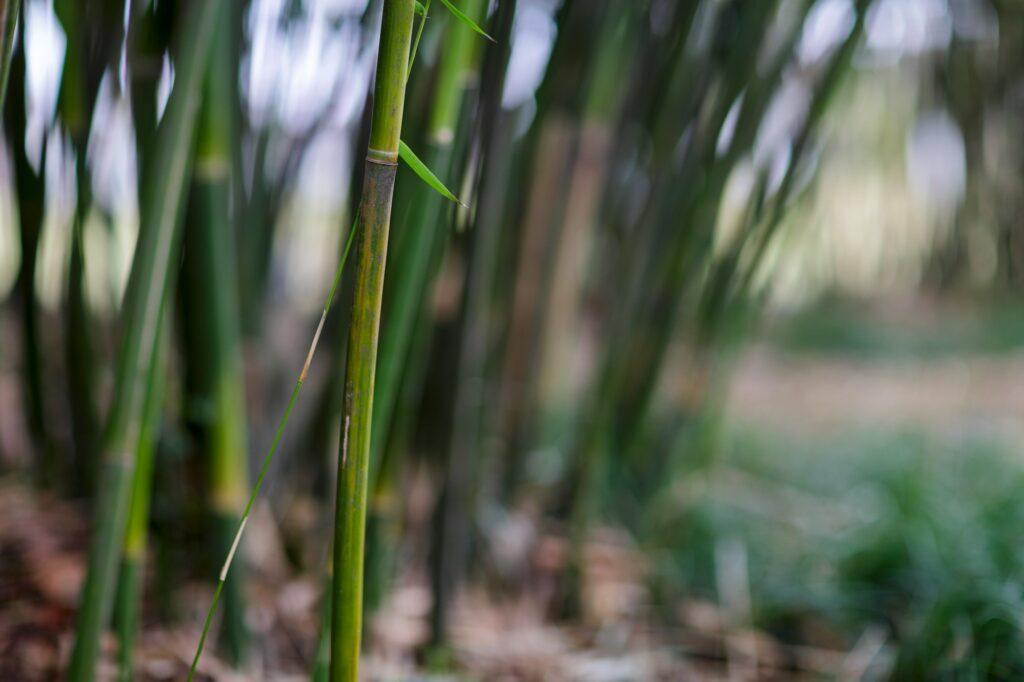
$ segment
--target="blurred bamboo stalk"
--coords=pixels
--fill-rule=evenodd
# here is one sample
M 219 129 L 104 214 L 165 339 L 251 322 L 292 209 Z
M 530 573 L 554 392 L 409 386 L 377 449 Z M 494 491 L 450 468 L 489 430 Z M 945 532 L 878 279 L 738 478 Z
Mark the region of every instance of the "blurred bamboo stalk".
M 157 92 L 162 60 L 170 42 L 170 26 L 175 23 L 173 15 L 174 7 L 171 3 L 151 3 L 131 2 L 127 38 L 127 62 L 130 79 L 130 96 L 137 157 L 137 169 L 140 176 L 148 164 L 148 158 L 157 127 Z M 140 181 L 139 187 L 141 203 L 142 185 Z
M 232 92 L 237 85 L 231 57 L 230 19 L 235 15 L 230 0 L 219 20 L 216 39 L 211 52 L 199 119 L 195 164 L 185 230 L 185 262 L 186 354 L 194 383 L 190 402 L 209 406 L 199 417 L 200 450 L 206 463 L 215 541 L 215 556 L 226 556 L 231 549 L 249 491 L 247 423 L 239 312 L 240 304 L 232 217 L 233 139 L 237 133 Z M 225 612 L 222 628 L 222 644 L 229 661 L 238 668 L 244 660 L 247 640 L 242 589 L 245 568 L 237 565 L 224 586 Z
M 14 44 L 20 11 L 20 0 L 0 0 L 0 113 L 4 110 L 5 101 L 14 48 Z
M 180 242 L 181 207 L 192 158 L 192 146 L 203 79 L 222 3 L 195 2 L 189 31 L 185 31 L 174 83 L 150 158 L 143 173 L 143 200 L 140 210 L 141 226 L 124 306 L 125 323 L 112 406 L 103 442 L 103 461 L 99 496 L 75 640 L 68 676 L 71 681 L 91 680 L 95 673 L 101 637 L 109 622 L 118 559 L 124 540 L 131 498 L 133 477 L 151 368 L 159 337 L 158 330 L 161 310 L 168 293 L 168 283 L 177 264 Z
M 85 294 L 86 267 L 84 249 L 85 224 L 93 208 L 91 171 L 88 159 L 88 144 L 103 74 L 116 63 L 123 34 L 123 5 L 113 0 L 93 0 L 86 2 L 58 0 L 53 8 L 65 31 L 67 42 L 58 98 L 59 122 L 70 141 L 74 156 L 76 199 L 72 231 L 66 295 L 66 327 L 63 339 L 76 458 L 72 483 L 79 494 L 89 493 L 93 486 L 99 446 L 99 418 L 96 399 L 94 326 Z
M 388 237 L 404 105 L 414 13 L 415 0 L 385 0 L 383 14 L 374 93 L 374 104 L 363 186 L 356 279 L 345 376 L 345 403 L 343 414 L 336 502 L 331 618 L 332 622 L 330 679 L 334 682 L 357 682 L 361 643 L 365 528 L 373 414 L 373 395 Z
M 573 113 L 578 110 L 583 86 L 581 72 L 594 46 L 595 21 L 600 9 L 600 4 L 566 0 L 558 10 L 556 21 L 559 27 L 550 62 L 536 96 L 536 113 L 526 139 L 521 142 L 521 189 L 525 196 L 513 247 L 517 252 L 509 303 L 510 309 L 501 368 L 501 393 L 497 419 L 501 451 L 496 455 L 502 474 L 502 496 L 507 504 L 517 496 L 524 480 L 525 452 L 539 429 L 536 423 L 543 414 L 537 407 L 542 339 L 548 320 L 548 300 L 546 294 L 551 282 L 566 205 L 562 188 L 568 184 L 574 161 L 576 139 Z
M 450 203 L 425 183 L 418 182 L 409 188 L 410 201 L 401 229 L 402 236 L 392 249 L 390 275 L 386 282 L 378 368 L 376 376 L 370 459 L 370 484 L 372 492 L 367 527 L 367 607 L 374 608 L 388 583 L 400 532 L 401 498 L 399 487 L 401 455 L 416 401 L 420 398 L 426 374 L 430 335 L 433 327 L 429 307 L 430 296 L 448 241 L 453 215 Z M 454 17 L 442 15 L 446 23 L 424 144 L 423 160 L 427 167 L 438 172 L 445 185 L 456 186 L 465 169 L 465 153 L 471 128 L 459 123 L 476 103 L 468 96 L 475 86 L 480 39 L 471 29 Z M 482 21 L 486 4 L 480 0 L 471 0 L 460 7 L 467 17 L 474 22 Z M 422 31 L 426 18 L 422 18 L 418 31 Z
M 446 216 L 451 204 L 424 183 L 417 183 L 407 223 L 402 226 L 404 235 L 393 259 L 392 275 L 388 278 L 385 290 L 387 306 L 383 320 L 375 396 L 371 460 L 377 465 L 385 449 L 413 340 L 423 319 L 423 309 L 442 257 L 450 222 Z M 463 167 L 462 159 L 452 158 L 463 102 L 469 88 L 473 86 L 479 41 L 472 31 L 453 17 L 447 17 L 447 30 L 443 38 L 439 69 L 422 159 L 449 186 L 455 184 Z M 482 19 L 484 6 L 483 0 L 469 0 L 460 7 L 474 22 Z
M 516 10 L 516 0 L 502 0 L 494 19 L 495 43 L 488 46 L 481 74 L 480 134 L 483 163 L 479 184 L 477 212 L 473 219 L 470 260 L 463 290 L 462 315 L 457 362 L 451 438 L 437 514 L 438 530 L 432 572 L 434 598 L 431 622 L 432 642 L 436 646 L 446 643 L 450 607 L 468 569 L 475 526 L 480 472 L 485 449 L 483 443 L 487 417 L 485 396 L 489 382 L 487 367 L 493 344 L 491 307 L 503 225 L 501 211 L 506 189 L 499 185 L 502 167 L 509 160 L 508 131 L 500 129 L 505 78 L 510 57 L 513 22 Z M 487 8 L 479 4 L 464 7 L 471 18 L 477 20 Z M 465 26 L 458 28 L 471 39 L 476 39 Z
M 46 409 L 43 387 L 45 373 L 43 363 L 44 357 L 39 308 L 36 299 L 36 286 L 39 242 L 44 217 L 46 161 L 46 140 L 44 135 L 38 170 L 34 169 L 27 155 L 24 141 L 27 129 L 26 105 L 27 87 L 27 66 L 25 53 L 24 22 L 19 21 L 19 38 L 11 56 L 10 73 L 10 98 L 3 112 L 6 130 L 12 142 L 10 148 L 13 164 L 13 188 L 17 196 L 19 237 L 21 246 L 21 262 L 14 290 L 21 318 L 22 388 L 27 413 L 28 427 L 36 453 L 35 470 L 37 481 L 45 481 L 45 472 L 52 470 L 55 446 L 46 425 Z
M 116 606 L 114 617 L 118 640 L 118 679 L 124 682 L 134 679 L 134 647 L 143 598 L 143 582 L 154 471 L 167 373 L 167 363 L 170 347 L 167 310 L 172 307 L 165 298 L 158 323 L 157 342 L 150 368 L 140 427 L 132 485 L 131 503 L 122 551 Z

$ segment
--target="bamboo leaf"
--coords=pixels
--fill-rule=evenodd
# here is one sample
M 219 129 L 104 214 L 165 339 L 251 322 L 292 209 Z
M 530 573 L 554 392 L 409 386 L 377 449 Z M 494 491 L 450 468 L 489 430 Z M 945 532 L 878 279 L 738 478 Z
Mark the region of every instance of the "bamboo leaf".
M 205 619 L 202 631 L 191 665 L 187 680 L 191 682 L 195 675 L 200 658 L 203 652 L 212 621 L 238 546 L 243 534 L 251 511 L 274 457 L 316 351 L 322 330 L 333 301 L 358 228 L 358 217 L 360 213 L 360 206 L 354 212 L 356 217 L 350 230 L 341 256 L 317 327 L 303 365 L 287 405 L 279 422 L 275 436 L 263 460 L 260 471 L 252 488 L 245 508 L 240 518 L 235 535 L 220 573 L 215 591 Z
M 420 178 L 441 195 L 447 199 L 463 206 L 465 206 L 418 157 L 404 141 L 399 141 L 399 156 Z
M 421 39 L 423 34 L 431 0 L 426 0 L 425 6 L 416 0 L 415 5 L 414 12 L 421 16 L 416 34 L 412 44 L 406 72 L 406 82 L 411 74 L 411 73 Z
M 451 0 L 440 0 L 451 13 L 460 21 L 477 33 L 491 41 L 495 42 L 493 38 L 488 34 L 484 30 L 465 14 L 452 4 Z

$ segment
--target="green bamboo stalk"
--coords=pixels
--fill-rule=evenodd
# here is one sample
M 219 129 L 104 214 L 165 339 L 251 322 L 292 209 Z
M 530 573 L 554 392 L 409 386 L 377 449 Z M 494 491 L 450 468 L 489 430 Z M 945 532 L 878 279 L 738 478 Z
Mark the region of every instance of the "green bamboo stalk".
M 223 557 L 230 550 L 249 489 L 247 427 L 240 333 L 238 281 L 231 220 L 232 142 L 235 131 L 232 90 L 235 86 L 235 73 L 232 68 L 229 18 L 234 15 L 230 0 L 217 28 L 219 37 L 213 47 L 200 115 L 196 159 L 189 213 L 185 234 L 186 304 L 189 331 L 187 359 L 195 371 L 190 373 L 198 382 L 192 389 L 212 405 L 211 416 L 200 424 L 203 454 L 207 459 L 216 553 Z M 247 639 L 241 588 L 243 577 L 237 569 L 225 585 L 225 613 L 221 636 L 228 659 L 237 667 L 243 662 Z
M 426 184 L 417 183 L 408 222 L 403 227 L 404 237 L 385 290 L 386 310 L 383 321 L 375 391 L 371 446 L 371 470 L 376 472 L 381 461 L 401 391 L 404 370 L 407 364 L 421 310 L 440 263 L 449 221 L 444 217 L 450 203 Z M 452 187 L 459 168 L 452 155 L 462 104 L 476 61 L 478 38 L 470 28 L 450 17 L 444 40 L 437 85 L 433 100 L 423 160 L 428 167 L 441 173 L 442 181 Z M 477 20 L 486 8 L 481 0 L 463 2 L 463 10 L 472 20 Z
M 310 677 L 314 682 L 327 682 L 330 662 L 331 604 L 331 587 L 333 579 L 332 546 L 327 546 L 326 551 L 326 568 L 323 578 L 323 587 L 320 605 L 320 622 L 312 670 Z M 342 382 L 330 382 L 321 401 L 320 411 L 315 425 L 310 449 L 320 454 L 329 429 L 331 438 L 338 438 L 337 422 L 340 420 L 344 399 Z M 336 376 L 344 371 L 345 353 L 349 320 L 340 315 L 337 323 L 335 346 L 332 350 L 329 376 Z M 368 143 L 370 110 L 368 103 L 357 139 L 364 145 Z M 343 284 L 340 304 L 350 308 L 352 295 L 352 281 L 347 281 Z M 362 186 L 362 163 L 351 180 L 350 197 L 358 193 L 354 188 Z M 324 478 L 326 474 L 318 462 L 314 462 L 315 472 L 319 474 L 319 478 Z M 354 224 L 347 238 L 348 247 L 354 242 Z M 321 492 L 319 481 L 316 492 Z M 358 206 L 353 213 L 359 214 Z
M 109 621 L 118 559 L 125 535 L 137 447 L 150 369 L 158 340 L 159 319 L 171 272 L 175 268 L 180 245 L 180 212 L 192 156 L 192 143 L 202 82 L 221 3 L 196 2 L 179 58 L 175 82 L 143 179 L 140 232 L 125 302 L 125 325 L 111 410 L 103 442 L 103 464 L 100 493 L 68 679 L 78 682 L 94 678 L 101 636 Z
M 142 601 L 146 546 L 148 538 L 149 513 L 156 454 L 161 399 L 165 386 L 164 366 L 170 345 L 167 330 L 167 310 L 161 313 L 161 331 L 149 380 L 136 456 L 137 462 L 132 484 L 132 498 L 118 578 L 114 617 L 115 629 L 118 636 L 118 678 L 124 681 L 132 679 L 134 672 L 134 647 Z M 159 61 L 164 49 L 156 39 L 154 5 L 133 4 L 128 36 L 129 42 L 129 65 L 132 79 L 131 94 L 139 178 L 140 203 L 142 199 L 141 177 L 156 129 L 156 92 Z
M 367 152 L 361 210 L 361 229 L 345 378 L 345 395 L 337 488 L 333 563 L 331 655 L 330 680 L 334 682 L 357 682 L 362 624 L 364 546 L 375 370 L 388 236 L 397 163 L 414 15 L 414 0 L 385 0 L 378 57 L 369 147 Z
M 744 95 L 731 143 L 725 153 L 712 161 L 704 161 L 709 167 L 701 195 L 688 211 L 678 206 L 667 208 L 668 220 L 682 213 L 693 225 L 689 238 L 677 241 L 675 264 L 664 268 L 674 271 L 667 283 L 658 285 L 660 290 L 672 292 L 684 291 L 692 285 L 702 271 L 700 264 L 710 258 L 715 225 L 722 196 L 729 176 L 738 160 L 753 146 L 761 122 L 786 66 L 791 61 L 793 47 L 800 34 L 801 20 L 796 25 L 763 75 L 757 77 L 752 56 L 735 55 L 727 65 L 725 80 L 730 84 L 715 121 L 724 121 L 724 111 L 731 96 L 743 89 Z M 623 423 L 615 448 L 629 458 L 641 452 L 639 445 L 642 441 L 662 364 L 681 317 L 686 299 L 685 293 L 666 314 L 648 315 L 647 319 L 668 320 L 667 324 L 654 327 L 653 337 L 641 351 L 648 361 L 638 364 L 629 401 L 635 406 Z M 747 17 L 744 43 L 759 44 L 763 33 L 767 28 L 769 17 L 751 12 Z M 701 294 L 711 286 L 723 286 L 709 277 L 701 287 Z M 811 4 L 807 2 L 802 8 L 802 18 L 809 11 Z M 715 129 L 707 139 L 718 139 Z M 724 269 L 717 277 L 727 277 Z
M 157 92 L 162 60 L 167 48 L 168 30 L 161 31 L 162 24 L 172 23 L 169 15 L 173 8 L 169 3 L 152 3 L 132 2 L 127 37 L 127 57 L 130 80 L 130 96 L 136 147 L 137 165 L 140 174 L 147 165 L 157 123 Z
M 730 107 L 750 77 L 763 36 L 769 25 L 773 1 L 747 6 L 736 29 L 744 48 L 732 51 L 712 74 L 717 87 L 709 90 L 712 95 L 695 114 L 693 137 L 682 165 L 663 174 L 643 217 L 650 226 L 640 248 L 629 247 L 631 260 L 627 263 L 625 292 L 615 294 L 620 301 L 603 358 L 591 404 L 585 412 L 575 446 L 576 466 L 571 512 L 571 548 L 565 606 L 571 612 L 578 609 L 583 542 L 599 510 L 599 502 L 611 463 L 611 453 L 619 451 L 617 437 L 641 422 L 669 344 L 673 337 L 688 286 L 701 271 L 701 262 L 709 252 L 720 197 L 735 157 L 716 158 L 716 144 Z M 678 122 L 659 117 L 655 121 L 655 136 L 666 139 L 679 134 Z M 678 70 L 683 82 L 693 78 L 692 56 L 684 49 Z M 655 159 L 660 166 L 667 159 Z
M 411 201 L 401 231 L 404 238 L 392 250 L 392 273 L 385 286 L 385 304 L 375 389 L 370 461 L 370 484 L 372 491 L 368 523 L 366 609 L 372 610 L 382 598 L 392 572 L 401 505 L 395 489 L 400 463 L 401 442 L 411 419 L 405 419 L 398 406 L 420 398 L 425 374 L 431 326 L 425 300 L 442 262 L 450 226 L 449 201 L 424 182 L 412 186 Z M 478 37 L 470 27 L 452 17 L 447 17 L 438 71 L 424 143 L 424 165 L 439 172 L 444 183 L 453 187 L 463 169 L 462 150 L 467 137 L 459 123 L 476 70 Z M 479 22 L 485 9 L 482 0 L 463 2 L 463 10 L 470 21 Z M 409 72 L 424 22 L 420 21 L 410 58 Z
M 372 613 L 383 599 L 393 575 L 400 541 L 403 501 L 399 489 L 402 470 L 429 372 L 435 325 L 428 299 L 432 286 L 440 270 L 456 215 L 449 202 L 453 199 L 425 182 L 417 182 L 397 195 L 406 210 L 391 251 L 390 275 L 385 290 L 383 328 L 377 376 L 378 386 L 388 378 L 392 392 L 375 388 L 373 432 L 371 436 L 370 475 L 371 499 L 368 506 L 366 561 L 367 582 L 364 591 L 364 613 Z M 468 115 L 476 106 L 475 99 L 467 95 L 477 75 L 468 64 L 460 71 L 450 66 L 460 60 L 452 59 L 451 42 L 445 40 L 433 108 L 439 110 L 438 100 L 448 100 L 449 112 L 429 122 L 423 144 L 427 169 L 438 169 L 446 183 L 455 187 L 465 171 L 473 127 L 456 125 L 459 119 Z M 458 112 L 452 111 L 454 100 L 461 105 Z
M 87 158 L 87 145 L 102 76 L 121 42 L 122 23 L 114 1 L 83 3 L 70 0 L 58 0 L 53 8 L 64 29 L 67 41 L 58 102 L 59 117 L 62 128 L 67 132 L 73 147 L 77 196 L 73 225 L 66 295 L 67 313 L 67 328 L 63 337 L 76 457 L 76 465 L 72 482 L 76 493 L 88 493 L 92 486 L 99 443 L 99 420 L 95 393 L 95 347 L 91 317 L 85 297 L 84 225 L 92 206 L 91 174 Z
M 0 112 L 3 112 L 14 47 L 14 42 L 20 9 L 20 0 L 0 0 L 0 51 Z
M 64 335 L 65 362 L 67 367 L 68 390 L 75 446 L 75 459 L 72 491 L 81 495 L 90 493 L 94 487 L 97 464 L 97 451 L 100 427 L 95 397 L 95 342 L 91 317 L 85 296 L 84 224 L 90 202 L 86 188 L 91 174 L 85 166 L 85 150 L 83 145 L 80 152 L 77 174 L 80 189 L 72 233 L 66 300 L 67 310 L 67 328 Z
M 114 619 L 119 642 L 118 679 L 124 682 L 133 679 L 133 652 L 142 598 L 145 555 L 148 535 L 149 513 L 161 411 L 166 385 L 167 358 L 170 346 L 167 328 L 167 310 L 171 307 L 166 298 L 158 325 L 158 338 L 150 370 L 136 453 L 136 464 L 132 484 L 132 499 L 122 552 L 116 608 Z

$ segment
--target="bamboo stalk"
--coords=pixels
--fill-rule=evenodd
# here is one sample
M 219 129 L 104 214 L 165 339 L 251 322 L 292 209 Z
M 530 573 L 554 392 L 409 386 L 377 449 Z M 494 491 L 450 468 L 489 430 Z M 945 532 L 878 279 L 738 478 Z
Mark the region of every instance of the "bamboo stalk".
M 371 498 L 368 507 L 366 562 L 367 582 L 364 591 L 364 613 L 372 613 L 384 597 L 394 570 L 401 538 L 401 523 L 404 505 L 400 489 L 403 469 L 416 428 L 419 410 L 427 386 L 435 347 L 434 342 L 437 325 L 429 296 L 443 264 L 457 214 L 449 202 L 425 182 L 415 182 L 398 236 L 391 251 L 394 255 L 388 281 L 398 293 L 390 299 L 386 288 L 377 381 L 386 385 L 391 378 L 392 395 L 383 387 L 375 390 L 373 432 L 371 436 L 370 477 Z M 461 101 L 460 111 L 431 121 L 424 144 L 427 167 L 441 170 L 446 183 L 456 187 L 465 173 L 473 126 L 456 124 L 477 106 L 474 99 L 465 95 L 476 78 L 472 68 L 452 69 L 451 51 L 445 50 L 441 71 L 459 73 L 456 89 L 439 87 L 434 104 L 447 88 L 447 98 Z M 377 394 L 389 408 L 378 409 Z M 399 202 L 407 195 L 398 193 Z
M 424 182 L 412 187 L 412 201 L 402 228 L 403 239 L 392 248 L 392 266 L 385 290 L 385 304 L 375 389 L 370 461 L 370 483 L 373 498 L 369 510 L 366 570 L 369 574 L 364 595 L 367 610 L 372 610 L 382 596 L 391 574 L 402 502 L 396 491 L 402 441 L 408 435 L 413 410 L 402 409 L 421 397 L 426 371 L 432 322 L 426 303 L 443 258 L 452 220 L 449 202 Z M 475 82 L 479 38 L 468 26 L 448 16 L 438 73 L 426 132 L 424 164 L 440 173 L 444 183 L 455 187 L 465 167 L 466 129 L 458 124 L 471 103 L 467 96 Z M 482 0 L 469 0 L 460 6 L 469 20 L 480 22 L 485 9 Z M 423 27 L 422 19 L 417 31 L 417 40 Z M 415 58 L 415 44 L 410 60 Z
M 0 0 L 0 51 L 0 113 L 4 108 L 6 95 L 14 48 L 14 42 L 20 9 L 20 0 Z
M 481 131 L 484 159 L 480 178 L 479 207 L 474 222 L 471 257 L 463 294 L 463 311 L 457 364 L 451 439 L 446 465 L 444 489 L 438 509 L 438 532 L 433 571 L 434 601 L 431 621 L 433 645 L 443 645 L 446 641 L 450 607 L 469 567 L 477 505 L 485 425 L 489 416 L 485 397 L 489 384 L 488 362 L 494 341 L 490 314 L 502 230 L 501 209 L 505 196 L 505 187 L 498 184 L 509 155 L 507 131 L 499 129 L 501 103 L 511 46 L 511 34 L 516 8 L 516 0 L 503 0 L 494 19 L 497 44 L 489 46 L 482 76 L 487 92 L 480 107 Z M 483 7 L 473 6 L 472 11 L 482 13 Z
M 165 299 L 164 310 L 160 316 L 157 345 L 149 372 L 149 378 L 140 427 L 132 489 L 132 496 L 122 553 L 115 618 L 115 624 L 119 639 L 118 674 L 120 680 L 127 682 L 133 679 L 133 652 L 139 612 L 141 608 L 145 556 L 148 533 L 150 504 L 161 411 L 165 389 L 167 356 L 170 344 L 167 329 L 167 310 L 171 307 Z
M 415 4 L 414 0 L 385 0 L 378 58 L 369 148 L 367 152 L 361 210 L 362 229 L 359 240 L 356 279 L 345 378 L 345 404 L 343 415 L 336 504 L 331 618 L 332 622 L 330 679 L 334 682 L 357 682 L 362 624 L 363 573 L 366 512 L 375 371 L 388 236 L 396 171 Z
M 409 359 L 421 310 L 440 263 L 449 222 L 444 215 L 450 204 L 429 186 L 419 183 L 416 187 L 408 224 L 403 226 L 404 237 L 400 250 L 396 250 L 392 275 L 385 286 L 387 309 L 383 321 L 375 393 L 371 460 L 374 468 L 380 463 L 401 391 L 403 371 Z M 452 157 L 462 103 L 474 69 L 478 39 L 471 29 L 450 17 L 444 41 L 437 86 L 433 101 L 423 160 L 428 167 L 442 173 L 441 178 L 451 187 L 462 165 Z M 470 0 L 461 7 L 470 18 L 476 20 L 483 14 L 483 3 L 479 0 Z
M 84 161 L 85 149 L 81 146 L 77 172 L 80 189 L 72 233 L 71 250 L 66 297 L 67 315 L 64 347 L 75 449 L 75 463 L 72 484 L 74 492 L 82 495 L 90 493 L 94 488 L 99 432 L 99 418 L 95 401 L 95 344 L 91 317 L 85 297 L 84 225 L 89 203 L 85 186 L 90 183 L 90 175 Z
M 43 381 L 42 333 L 39 310 L 36 301 L 36 282 L 37 262 L 45 199 L 46 145 L 44 140 L 38 171 L 34 170 L 27 156 L 24 143 L 13 142 L 10 146 L 12 162 L 13 187 L 16 193 L 18 209 L 18 224 L 21 249 L 21 264 L 13 293 L 18 301 L 21 320 L 22 382 L 30 433 L 35 447 L 40 477 L 52 458 L 53 442 L 46 426 Z M 5 126 L 11 141 L 24 140 L 27 126 L 26 111 L 27 78 L 24 35 L 24 28 L 22 24 L 20 42 L 11 57 L 9 86 L 11 97 L 9 104 L 3 112 Z
M 337 268 L 332 285 L 301 369 L 270 446 L 262 462 L 260 470 L 233 535 L 233 539 L 219 574 L 218 580 L 190 668 L 188 678 L 189 682 L 193 679 L 199 663 L 216 609 L 232 566 L 236 551 L 242 539 L 251 511 L 265 479 L 306 378 L 314 356 L 353 242 L 358 222 L 352 226 Z
M 702 103 L 703 112 L 695 112 L 693 139 L 681 166 L 665 173 L 644 214 L 644 222 L 650 223 L 643 248 L 633 248 L 627 263 L 625 293 L 615 295 L 621 299 L 604 354 L 590 407 L 585 411 L 575 446 L 576 467 L 571 514 L 571 546 L 565 606 L 572 613 L 580 607 L 580 579 L 584 539 L 598 512 L 601 495 L 622 431 L 632 431 L 644 418 L 647 401 L 654 388 L 669 343 L 673 338 L 689 283 L 701 272 L 701 262 L 709 253 L 718 203 L 735 156 L 717 160 L 716 143 L 729 110 L 754 66 L 758 48 L 769 23 L 773 2 L 754 4 L 737 27 L 744 49 L 731 52 L 713 79 L 718 85 Z M 655 126 L 657 138 L 678 137 L 678 123 L 659 116 Z M 691 56 L 684 50 L 678 69 L 679 78 L 685 82 L 692 77 Z
M 169 22 L 171 9 L 167 4 L 142 3 L 132 2 L 127 35 L 127 56 L 130 81 L 130 96 L 136 148 L 137 164 L 140 173 L 147 166 L 149 154 L 155 134 L 157 122 L 157 92 L 162 60 L 167 48 L 165 35 L 159 30 L 161 23 Z
M 232 143 L 235 131 L 232 91 L 236 84 L 231 59 L 230 19 L 234 14 L 230 0 L 217 28 L 218 37 L 212 51 L 200 116 L 196 155 L 196 167 L 185 234 L 185 299 L 188 346 L 187 355 L 195 396 L 213 407 L 208 417 L 199 424 L 201 448 L 207 467 L 216 554 L 223 557 L 231 548 L 249 490 L 247 427 L 240 333 L 238 280 L 231 217 Z M 237 667 L 243 662 L 247 640 L 241 587 L 243 576 L 237 569 L 225 585 L 225 614 L 220 638 L 229 661 Z
M 70 139 L 74 154 L 76 197 L 66 295 L 67 327 L 63 336 L 76 459 L 76 466 L 72 480 L 75 492 L 86 494 L 92 486 L 100 435 L 96 398 L 93 326 L 85 295 L 84 225 L 92 207 L 92 182 L 88 154 L 88 143 L 102 76 L 113 58 L 122 37 L 122 21 L 111 21 L 107 13 L 116 3 L 81 3 L 65 1 L 55 3 L 54 10 L 64 29 L 67 41 L 58 100 L 59 120 Z
M 160 313 L 180 246 L 180 209 L 191 160 L 192 141 L 202 80 L 221 4 L 200 2 L 193 6 L 195 12 L 179 59 L 175 82 L 157 138 L 153 156 L 144 174 L 140 232 L 125 302 L 125 326 L 111 411 L 104 438 L 100 493 L 68 680 L 92 680 L 96 666 L 101 636 L 109 621 L 118 559 L 125 535 L 137 449 L 150 368 L 158 340 Z

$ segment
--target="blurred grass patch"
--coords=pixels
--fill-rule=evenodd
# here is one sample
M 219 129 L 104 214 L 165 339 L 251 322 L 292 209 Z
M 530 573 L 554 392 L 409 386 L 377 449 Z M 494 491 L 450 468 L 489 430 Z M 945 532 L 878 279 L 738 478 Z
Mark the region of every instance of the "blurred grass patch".
M 695 598 L 727 606 L 729 596 L 722 594 L 722 543 L 742 545 L 750 607 L 747 622 L 788 645 L 849 650 L 868 629 L 884 630 L 893 656 L 889 678 L 943 680 L 1024 679 L 1024 544 L 1020 543 L 1024 519 L 1024 466 L 1007 446 L 984 435 L 965 435 L 954 441 L 938 441 L 910 432 L 836 434 L 831 439 L 799 440 L 740 429 L 728 435 L 721 458 L 705 472 L 691 473 L 671 483 L 645 526 L 655 547 L 654 579 L 657 603 L 676 605 Z
M 769 325 L 765 337 L 769 344 L 789 353 L 812 353 L 826 355 L 845 355 L 867 358 L 942 358 L 959 355 L 984 355 L 1008 353 L 1024 349 L 1024 305 L 1019 300 L 964 306 L 962 310 L 943 311 L 942 315 L 933 310 L 913 310 L 879 311 L 866 308 L 851 302 L 827 301 L 788 318 L 777 320 Z

